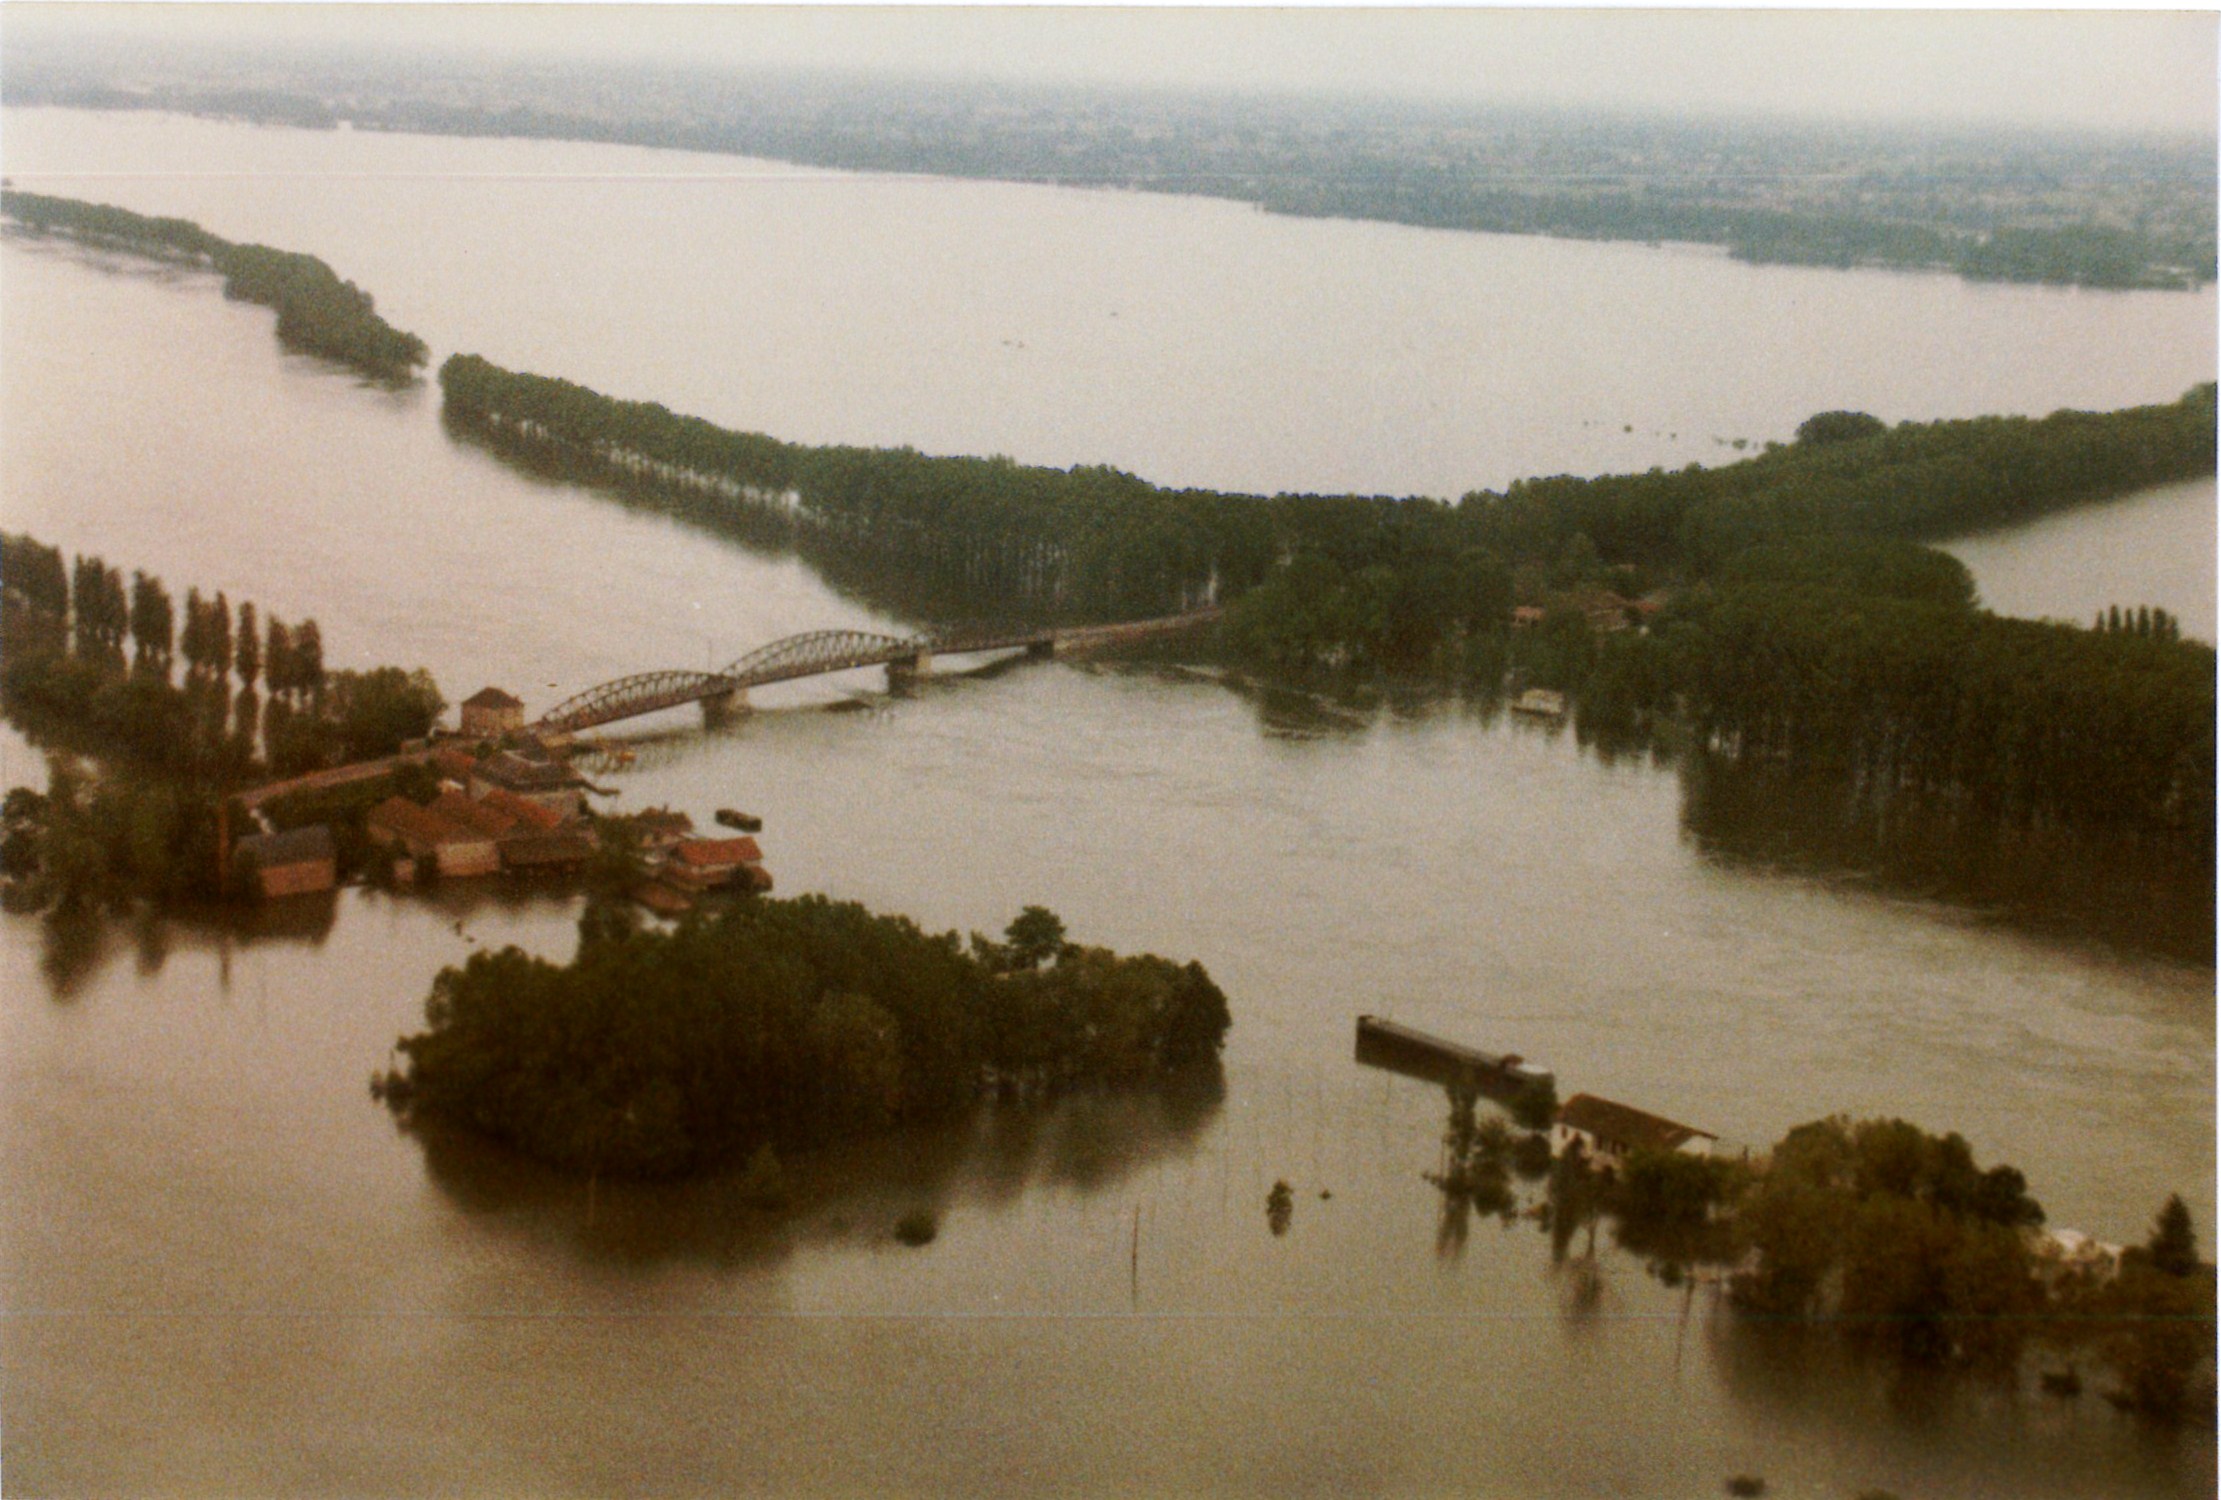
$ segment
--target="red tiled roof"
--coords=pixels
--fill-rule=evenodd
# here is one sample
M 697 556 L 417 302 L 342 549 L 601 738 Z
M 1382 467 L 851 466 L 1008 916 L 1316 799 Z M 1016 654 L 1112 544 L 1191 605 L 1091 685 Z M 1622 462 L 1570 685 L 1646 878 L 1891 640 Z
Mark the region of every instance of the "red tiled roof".
M 562 813 L 497 786 L 489 786 L 477 800 L 479 806 L 491 809 L 509 818 L 513 825 L 521 825 L 539 831 L 552 831 L 566 821 Z
M 483 835 L 472 829 L 458 826 L 432 808 L 417 804 L 403 797 L 394 796 L 377 805 L 366 817 L 366 825 L 374 831 L 385 830 L 413 842 L 433 846 L 460 841 L 468 842 L 483 839 Z
M 432 806 L 435 815 L 451 826 L 471 831 L 482 837 L 497 838 L 512 831 L 520 821 L 501 809 L 452 789 L 444 789 Z
M 682 863 L 697 867 L 710 867 L 760 863 L 763 856 L 754 838 L 744 836 L 730 839 L 686 839 L 675 846 L 674 854 Z
M 524 706 L 521 700 L 496 687 L 488 686 L 464 701 L 462 707 L 504 709 L 520 709 Z
M 1717 1140 L 1715 1135 L 1621 1104 L 1583 1093 L 1572 1096 L 1559 1107 L 1558 1122 L 1622 1149 L 1647 1148 L 1672 1151 L 1694 1138 Z

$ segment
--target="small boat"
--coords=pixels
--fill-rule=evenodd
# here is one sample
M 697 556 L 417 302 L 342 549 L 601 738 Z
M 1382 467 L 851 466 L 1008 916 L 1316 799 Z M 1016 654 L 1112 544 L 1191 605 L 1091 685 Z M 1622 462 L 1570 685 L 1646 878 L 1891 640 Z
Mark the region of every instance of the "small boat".
M 1552 690 L 1533 688 L 1522 693 L 1510 706 L 1513 712 L 1541 718 L 1562 719 L 1567 714 L 1564 693 Z
M 715 820 L 718 824 L 746 833 L 760 832 L 764 824 L 760 817 L 746 814 L 731 808 L 719 808 L 715 814 Z

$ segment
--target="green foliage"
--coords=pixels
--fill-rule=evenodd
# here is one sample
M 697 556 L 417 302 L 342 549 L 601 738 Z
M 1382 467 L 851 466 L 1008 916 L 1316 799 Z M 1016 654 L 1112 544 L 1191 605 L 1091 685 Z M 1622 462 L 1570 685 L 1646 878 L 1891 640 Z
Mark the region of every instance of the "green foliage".
M 393 328 L 375 313 L 373 299 L 316 257 L 259 246 L 231 243 L 184 220 L 149 218 L 119 208 L 12 190 L 0 191 L 0 213 L 41 232 L 68 234 L 97 243 L 204 260 L 224 276 L 226 295 L 276 308 L 278 338 L 289 347 L 328 357 L 382 378 L 405 378 L 427 361 L 427 347 L 416 337 Z
M 1006 951 L 1012 968 L 1034 970 L 1058 957 L 1066 946 L 1064 924 L 1054 913 L 1041 906 L 1026 906 L 1005 931 Z
M 166 782 L 149 783 L 115 778 L 95 781 L 70 757 L 50 757 L 48 791 L 42 795 L 23 788 L 12 789 L 0 814 L 0 873 L 9 880 L 12 909 L 50 908 L 62 915 L 121 907 L 139 895 L 167 901 L 212 900 L 222 895 L 219 871 L 216 797 L 206 791 Z
M 1975 584 L 1964 564 L 1948 554 L 1909 542 L 1884 538 L 1837 536 L 1814 536 L 1758 545 L 1730 558 L 1714 577 L 1721 588 L 1777 587 L 1806 590 L 1827 590 L 1846 596 L 1905 600 L 1960 610 L 1972 609 L 1976 599 Z
M 1799 445 L 1818 446 L 1835 443 L 1852 442 L 1882 435 L 1887 431 L 1887 424 L 1867 413 L 1840 410 L 1820 413 L 1807 419 L 1796 429 L 1795 440 Z
M 2196 643 L 2101 633 L 1895 599 L 1858 599 L 1811 590 L 1755 585 L 1705 593 L 1689 601 L 1677 617 L 1684 643 L 1675 683 L 1699 741 L 1739 761 L 1836 776 L 1895 800 L 1927 797 L 1993 829 L 2068 830 L 2135 842 L 2144 855 L 2210 871 L 2213 851 L 2215 681 L 2214 650 Z
M 1738 1299 L 1747 1307 L 1793 1317 L 1829 1311 L 1847 1337 L 1918 1363 L 1962 1362 L 2009 1370 L 2044 1299 L 2022 1231 L 2042 1223 L 2042 1209 L 2027 1195 L 2021 1174 L 2010 1167 L 1979 1169 L 1966 1142 L 1955 1134 L 1933 1136 L 1901 1120 L 1850 1122 L 1840 1117 L 1797 1127 L 1776 1146 L 1766 1169 L 1736 1207 L 1733 1227 L 1754 1253 L 1754 1266 L 1735 1280 Z
M 339 758 L 343 761 L 365 760 L 395 753 L 404 742 L 427 736 L 446 706 L 434 680 L 421 669 L 411 672 L 394 667 L 378 667 L 363 672 L 341 671 L 329 677 L 323 714 L 336 728 Z
M 2193 1275 L 2200 1267 L 2196 1237 L 2189 1210 L 2179 1194 L 2171 1194 L 2155 1220 L 2154 1227 L 2146 1247 L 2147 1261 L 2154 1271 L 2170 1276 L 2185 1277 Z
M 930 1244 L 938 1235 L 938 1219 L 931 1209 L 918 1208 L 906 1212 L 897 1220 L 893 1230 L 894 1236 L 900 1243 L 913 1248 Z
M 935 1115 L 974 1097 L 990 1076 L 1059 1086 L 1137 1082 L 1215 1063 L 1227 1022 L 1224 999 L 1198 965 L 1070 947 L 1048 968 L 1002 974 L 963 951 L 954 935 L 928 936 L 903 918 L 874 916 L 857 905 L 810 897 L 749 902 L 667 931 L 583 922 L 578 956 L 562 968 L 512 950 L 479 954 L 438 976 L 426 1006 L 426 1030 L 399 1043 L 405 1062 L 394 1104 L 450 1118 L 569 1170 L 663 1176 L 743 1158 L 764 1144 L 807 1145 Z
M 1521 1083 L 1506 1104 L 1507 1111 L 1514 1123 L 1529 1131 L 1547 1131 L 1555 1123 L 1558 1105 L 1554 1078 L 1545 1076 L 1531 1078 Z

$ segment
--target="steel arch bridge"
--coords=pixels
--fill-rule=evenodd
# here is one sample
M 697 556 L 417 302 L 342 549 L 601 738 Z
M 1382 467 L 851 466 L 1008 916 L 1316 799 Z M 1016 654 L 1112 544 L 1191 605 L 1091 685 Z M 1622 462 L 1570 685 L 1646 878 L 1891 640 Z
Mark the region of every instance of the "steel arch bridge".
M 853 668 L 913 660 L 934 650 L 932 637 L 898 637 L 851 630 L 828 629 L 794 635 L 761 647 L 727 666 L 719 676 L 741 689 Z
M 684 704 L 720 697 L 732 690 L 732 684 L 718 674 L 684 670 L 641 673 L 612 681 L 575 695 L 554 706 L 536 722 L 538 729 L 566 734 Z
M 694 702 L 714 702 L 749 688 L 860 667 L 914 662 L 931 653 L 935 642 L 929 637 L 900 637 L 850 630 L 819 630 L 784 638 L 745 655 L 718 672 L 671 670 L 635 674 L 597 686 L 558 703 L 536 722 L 543 731 L 572 733 Z
M 737 659 L 719 672 L 670 670 L 641 673 L 610 681 L 568 698 L 543 714 L 534 727 L 546 733 L 572 733 L 694 702 L 713 704 L 755 687 L 859 667 L 921 665 L 937 652 L 950 655 L 1018 648 L 1040 651 L 1103 645 L 1203 623 L 1220 613 L 1213 607 L 1166 618 L 1064 630 L 971 628 L 908 637 L 836 628 L 807 632 L 777 640 Z

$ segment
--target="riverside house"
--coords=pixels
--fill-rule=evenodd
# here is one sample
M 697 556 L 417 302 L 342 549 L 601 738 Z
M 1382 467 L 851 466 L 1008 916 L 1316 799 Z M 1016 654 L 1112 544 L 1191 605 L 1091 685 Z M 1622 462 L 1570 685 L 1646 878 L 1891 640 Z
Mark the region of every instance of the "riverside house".
M 765 893 L 772 888 L 772 878 L 762 865 L 762 853 L 754 838 L 745 836 L 726 839 L 681 839 L 670 849 L 657 873 L 658 879 L 684 893 L 694 893 L 737 886 Z
M 1595 1165 L 1608 1168 L 1619 1166 L 1631 1155 L 1640 1150 L 1710 1155 L 1719 1138 L 1713 1134 L 1636 1108 L 1584 1093 L 1575 1095 L 1560 1104 L 1553 1136 L 1553 1151 L 1559 1155 L 1578 1148 Z
M 497 687 L 488 686 L 460 704 L 460 726 L 463 737 L 477 739 L 498 739 L 502 734 L 523 729 L 523 702 Z
M 257 835 L 240 839 L 232 854 L 240 870 L 251 871 L 257 893 L 265 899 L 331 890 L 336 882 L 336 851 L 329 829 L 320 824 L 283 832 Z

